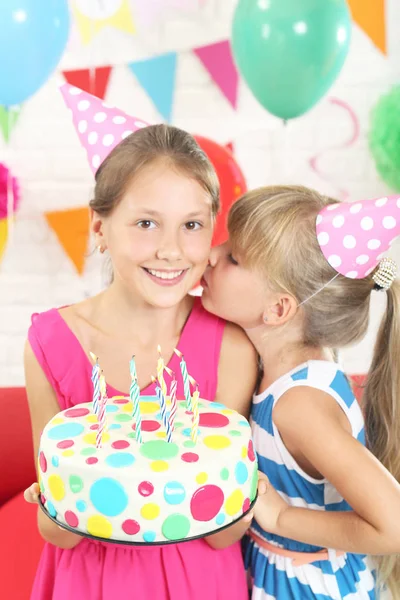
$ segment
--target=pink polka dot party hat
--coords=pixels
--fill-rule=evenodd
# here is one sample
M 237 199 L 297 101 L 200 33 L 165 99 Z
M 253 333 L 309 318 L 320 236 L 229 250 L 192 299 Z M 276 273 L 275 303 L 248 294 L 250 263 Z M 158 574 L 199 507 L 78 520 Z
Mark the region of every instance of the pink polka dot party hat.
M 119 109 L 109 106 L 98 98 L 66 82 L 60 89 L 66 104 L 72 114 L 73 122 L 81 143 L 87 153 L 89 164 L 94 175 L 99 166 L 116 146 L 130 134 L 149 125 L 142 120 L 128 115 Z
M 393 242 L 400 234 L 400 196 L 389 196 L 360 202 L 331 204 L 320 211 L 316 223 L 317 238 L 321 249 L 329 264 L 339 273 L 349 278 L 360 279 L 369 275 L 376 267 Z

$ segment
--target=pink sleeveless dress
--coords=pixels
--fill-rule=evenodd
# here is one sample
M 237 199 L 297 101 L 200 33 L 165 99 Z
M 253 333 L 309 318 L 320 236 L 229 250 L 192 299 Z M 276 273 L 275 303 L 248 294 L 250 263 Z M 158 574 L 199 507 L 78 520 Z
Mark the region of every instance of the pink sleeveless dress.
M 83 538 L 74 549 L 64 550 L 46 542 L 42 555 L 30 600 L 109 600 L 114 599 L 139 600 L 245 600 L 249 597 L 239 542 L 223 550 L 213 550 L 204 539 L 163 546 L 146 547 L 126 546 Z M 89 402 L 92 396 L 91 365 L 82 347 L 56 308 L 47 312 L 33 315 L 28 337 L 31 346 L 43 370 L 56 393 L 61 411 L 83 402 Z M 203 309 L 200 299 L 196 298 L 192 311 L 181 334 L 178 347 L 184 354 L 192 375 L 199 383 L 202 397 L 214 400 L 217 384 L 217 373 L 224 322 Z M 179 358 L 175 354 L 168 365 L 179 374 Z M 182 381 L 178 378 L 178 397 L 184 398 Z M 151 395 L 155 393 L 153 384 L 141 392 L 145 395 Z M 122 394 L 118 391 L 107 386 L 109 396 Z

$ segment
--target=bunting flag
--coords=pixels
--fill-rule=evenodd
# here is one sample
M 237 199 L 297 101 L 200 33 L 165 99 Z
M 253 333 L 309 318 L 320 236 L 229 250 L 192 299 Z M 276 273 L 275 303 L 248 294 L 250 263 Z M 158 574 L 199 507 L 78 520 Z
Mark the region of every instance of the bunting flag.
M 82 275 L 84 268 L 90 232 L 89 211 L 86 206 L 85 208 L 71 209 L 62 211 L 46 212 L 45 216 L 48 223 L 55 233 L 64 250 L 75 266 L 78 273 Z
M 0 261 L 2 257 L 4 252 L 4 251 L 6 247 L 8 235 L 8 220 L 7 218 L 3 218 L 1 219 L 0 220 Z
M 16 106 L 8 107 L 0 106 L 0 127 L 4 140 L 8 143 L 10 139 L 11 133 L 19 117 L 21 110 L 21 105 L 14 105 Z
M 91 0 L 72 0 L 72 9 L 81 37 L 83 43 L 88 44 L 97 33 L 107 26 L 114 27 L 128 33 L 135 34 L 135 27 L 129 4 L 129 0 L 104 0 L 100 2 Z
M 64 78 L 68 83 L 104 100 L 108 85 L 108 84 L 112 66 L 106 66 L 102 67 L 98 67 L 91 69 L 85 69 L 65 71 L 63 73 Z
M 128 66 L 147 93 L 158 111 L 167 122 L 171 122 L 176 75 L 177 57 L 177 52 L 170 52 L 165 54 L 148 59 L 131 63 Z
M 215 43 L 201 47 L 196 48 L 193 50 L 209 73 L 214 81 L 231 104 L 233 108 L 237 108 L 238 73 L 234 63 L 229 40 Z
M 385 0 L 348 0 L 349 6 L 353 19 L 357 24 L 371 40 L 374 44 L 383 54 L 387 54 L 386 27 Z

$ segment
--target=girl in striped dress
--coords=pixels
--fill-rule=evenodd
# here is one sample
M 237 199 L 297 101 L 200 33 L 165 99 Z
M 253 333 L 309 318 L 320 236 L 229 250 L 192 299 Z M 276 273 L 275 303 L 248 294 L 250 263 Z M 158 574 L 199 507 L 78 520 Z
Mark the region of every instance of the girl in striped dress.
M 391 589 L 393 598 L 399 598 L 400 558 L 389 556 L 400 552 L 400 456 L 400 294 L 393 261 L 381 256 L 400 231 L 400 199 L 386 198 L 354 204 L 338 203 L 306 188 L 288 186 L 264 188 L 246 194 L 232 207 L 229 218 L 230 242 L 214 251 L 203 281 L 203 304 L 208 310 L 243 327 L 260 354 L 264 370 L 259 390 L 253 398 L 252 428 L 260 469 L 259 497 L 254 510 L 255 519 L 244 542 L 245 559 L 254 600 L 364 600 L 377 598 L 382 581 Z M 387 293 L 387 304 L 364 394 L 365 408 L 364 415 L 337 360 L 335 349 L 358 342 L 367 332 L 371 292 L 375 290 Z M 371 569 L 366 555 L 380 555 L 377 574 Z

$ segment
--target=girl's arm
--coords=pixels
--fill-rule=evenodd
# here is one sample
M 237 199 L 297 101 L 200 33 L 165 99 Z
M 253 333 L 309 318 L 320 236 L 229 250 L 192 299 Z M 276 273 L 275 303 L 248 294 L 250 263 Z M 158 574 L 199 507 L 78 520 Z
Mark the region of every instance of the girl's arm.
M 218 386 L 216 400 L 235 410 L 247 418 L 249 414 L 252 396 L 255 390 L 258 366 L 258 356 L 253 346 L 244 332 L 235 325 L 227 322 L 222 342 L 218 373 Z M 221 549 L 231 545 L 241 539 L 249 527 L 253 516 L 252 512 L 224 531 L 205 538 L 209 545 L 216 549 Z
M 228 407 L 235 410 L 247 418 L 249 415 L 252 397 L 255 390 L 258 370 L 258 355 L 253 345 L 242 329 L 231 323 L 227 323 L 224 332 L 221 347 L 219 364 L 218 369 L 218 383 L 217 392 L 215 400 L 224 404 Z
M 51 418 L 60 411 L 56 396 L 54 391 L 47 379 L 35 356 L 29 343 L 30 342 L 26 342 L 24 354 L 24 359 L 26 386 L 32 426 L 34 451 L 34 456 L 37 457 L 41 433 L 44 427 Z M 38 509 L 38 528 L 41 535 L 46 541 L 65 549 L 70 549 L 77 545 L 82 539 L 82 537 L 62 529 L 48 518 L 39 507 Z M 25 499 L 29 502 L 38 502 L 38 490 L 37 486 L 32 486 L 25 493 Z
M 352 508 L 352 511 L 332 512 L 290 507 L 272 487 L 268 486 L 267 492 L 261 494 L 255 508 L 255 516 L 260 525 L 269 532 L 317 546 L 362 554 L 388 554 L 400 552 L 400 485 L 369 451 L 350 434 L 343 422 L 344 413 L 330 395 L 311 388 L 302 387 L 290 390 L 280 399 L 273 411 L 273 419 L 286 446 L 297 460 L 305 461 L 331 483 Z

